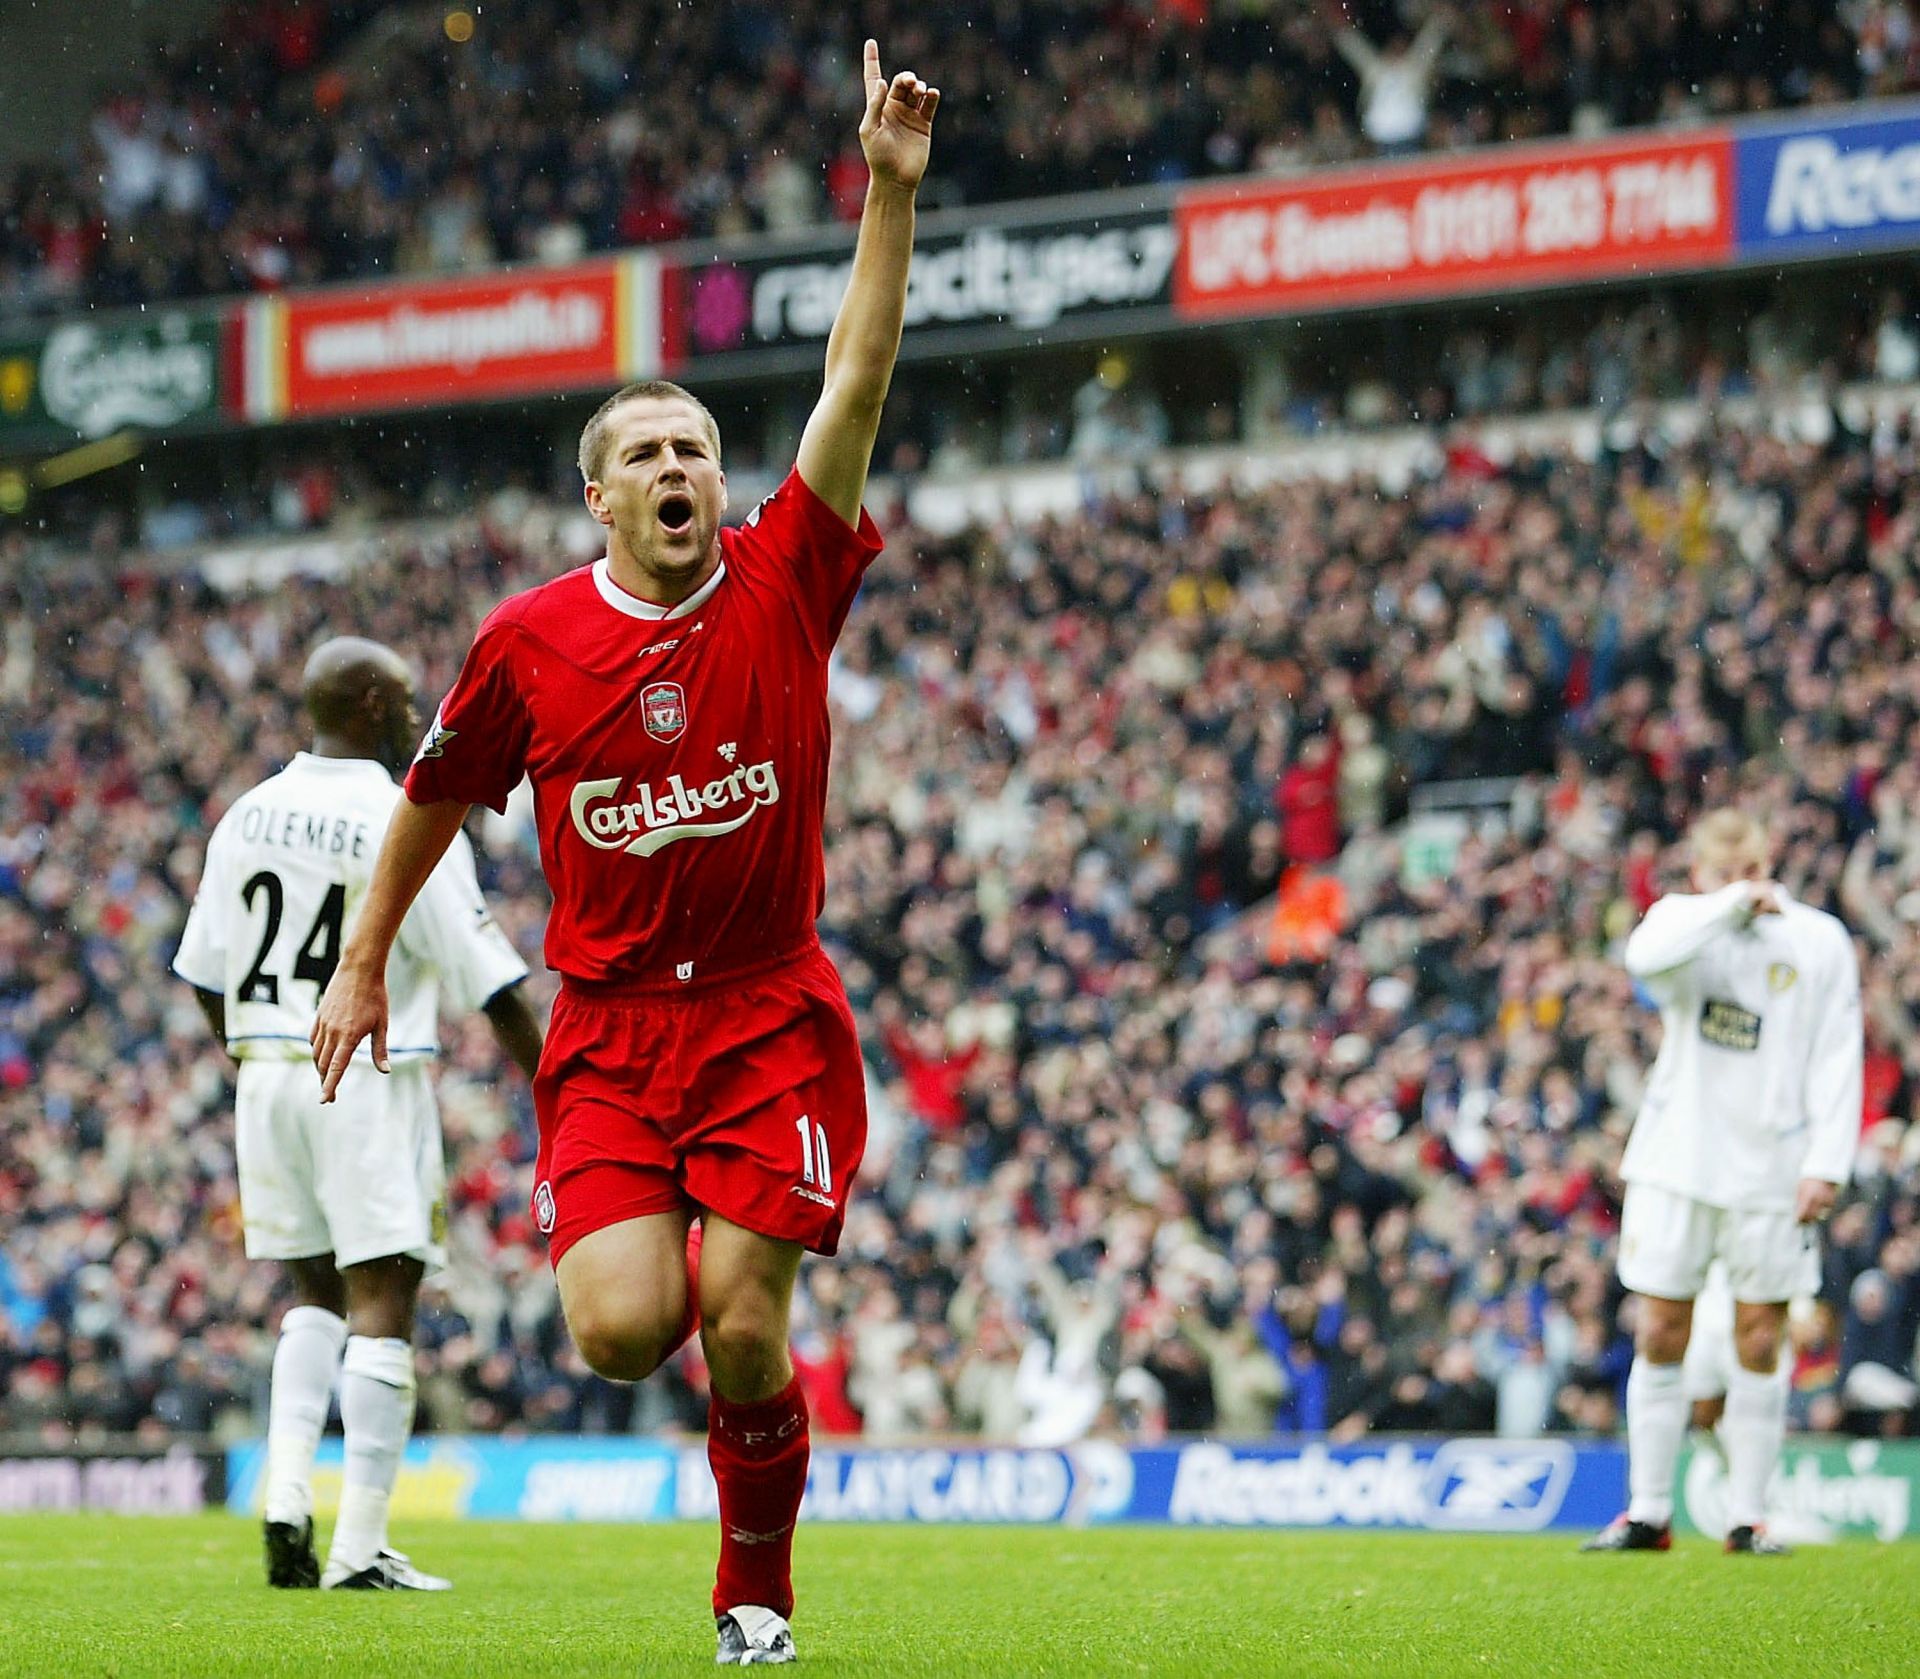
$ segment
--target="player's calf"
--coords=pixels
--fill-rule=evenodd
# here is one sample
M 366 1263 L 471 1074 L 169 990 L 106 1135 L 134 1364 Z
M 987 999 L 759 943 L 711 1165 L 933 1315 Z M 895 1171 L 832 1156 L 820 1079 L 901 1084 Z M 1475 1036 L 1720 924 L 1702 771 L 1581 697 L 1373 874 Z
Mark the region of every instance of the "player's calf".
M 351 1329 L 342 1366 L 339 1406 L 344 1436 L 344 1462 L 340 1506 L 321 1583 L 324 1588 L 355 1587 L 388 1550 L 387 1530 L 391 1497 L 413 1424 L 416 1395 L 415 1358 L 411 1337 L 417 1292 L 425 1269 L 422 1259 L 408 1254 L 391 1254 L 343 1266 Z
M 1728 1548 L 1776 1555 L 1765 1535 L 1766 1492 L 1780 1458 L 1786 1427 L 1787 1373 L 1780 1368 L 1779 1348 L 1786 1317 L 1785 1305 L 1737 1302 L 1735 1340 L 1740 1363 L 1729 1375 L 1726 1409 L 1721 1431 L 1727 1447 L 1727 1518 L 1732 1531 L 1747 1534 L 1747 1544 Z
M 799 1244 L 765 1238 L 717 1216 L 709 1219 L 701 1270 L 702 1338 L 713 1381 L 707 1446 L 719 1502 L 722 1540 L 712 1603 L 720 1635 L 719 1662 L 740 1665 L 792 1660 L 792 1645 L 784 1624 L 793 1611 L 792 1546 L 811 1450 L 808 1409 L 787 1353 L 787 1327 L 800 1254 Z

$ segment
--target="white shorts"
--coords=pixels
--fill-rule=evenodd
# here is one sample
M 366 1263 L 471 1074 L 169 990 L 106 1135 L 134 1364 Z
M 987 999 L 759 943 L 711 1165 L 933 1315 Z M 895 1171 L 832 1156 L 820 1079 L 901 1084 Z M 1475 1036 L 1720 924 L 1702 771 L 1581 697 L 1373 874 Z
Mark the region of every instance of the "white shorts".
M 1751 1304 L 1782 1303 L 1817 1289 L 1819 1278 L 1818 1235 L 1814 1226 L 1797 1224 L 1790 1209 L 1737 1210 L 1719 1208 L 1650 1184 L 1628 1184 L 1622 1214 L 1618 1270 L 1622 1284 L 1633 1292 L 1669 1300 L 1695 1300 L 1704 1285 L 1709 1265 L 1716 1256 L 1724 1262 L 1734 1300 Z
M 394 1255 L 409 1255 L 435 1267 L 444 1260 L 445 1170 L 437 1111 L 426 1060 L 397 1064 L 388 1076 L 357 1059 L 343 1076 L 334 1104 L 321 1106 L 319 1077 L 311 1062 L 246 1061 L 239 1067 L 236 1115 L 236 1150 L 246 1252 L 250 1258 L 284 1260 L 331 1254 L 340 1267 Z

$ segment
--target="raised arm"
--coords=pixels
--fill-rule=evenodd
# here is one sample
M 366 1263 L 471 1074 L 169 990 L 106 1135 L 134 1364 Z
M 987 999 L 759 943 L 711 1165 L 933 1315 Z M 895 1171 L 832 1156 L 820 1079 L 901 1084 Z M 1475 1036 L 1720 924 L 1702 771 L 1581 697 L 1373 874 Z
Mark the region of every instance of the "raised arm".
M 1364 84 L 1371 79 L 1381 64 L 1380 54 L 1369 39 L 1358 29 L 1349 26 L 1339 29 L 1334 38 L 1335 47 L 1347 61 Z
M 423 805 L 404 797 L 398 802 L 375 866 L 368 893 L 356 917 L 334 975 L 320 1003 L 311 1039 L 315 1063 L 322 1080 L 322 1103 L 330 1103 L 359 1043 L 371 1036 L 374 1063 L 381 1072 L 389 1071 L 387 1052 L 388 1000 L 386 985 L 386 964 L 406 914 L 460 829 L 470 805 L 451 799 Z
M 1763 909 L 1758 887 L 1762 884 L 1742 880 L 1706 894 L 1672 894 L 1657 901 L 1629 937 L 1624 952 L 1624 967 L 1637 979 L 1648 981 L 1687 965 L 1722 931 L 1743 925 Z
M 1417 35 L 1409 51 L 1409 56 L 1424 73 L 1430 73 L 1445 43 L 1448 32 L 1448 20 L 1444 12 L 1436 11 L 1426 22 Z
M 870 176 L 850 280 L 828 341 L 823 393 L 804 431 L 796 465 L 804 483 L 851 526 L 857 523 L 879 422 L 900 343 L 915 223 L 915 195 L 928 163 L 932 123 L 941 95 L 911 72 L 901 72 L 888 81 L 881 74 L 877 42 L 867 40 L 864 55 L 865 111 L 859 133 Z

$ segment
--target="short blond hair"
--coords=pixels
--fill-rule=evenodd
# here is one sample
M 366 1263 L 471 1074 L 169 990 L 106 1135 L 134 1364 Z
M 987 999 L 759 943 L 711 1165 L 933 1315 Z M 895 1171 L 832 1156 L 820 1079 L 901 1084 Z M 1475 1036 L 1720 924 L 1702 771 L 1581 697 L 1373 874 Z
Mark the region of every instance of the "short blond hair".
M 720 452 L 720 433 L 714 417 L 703 402 L 678 384 L 660 378 L 630 383 L 610 396 L 587 421 L 579 442 L 576 464 L 587 482 L 597 481 L 604 467 L 604 458 L 612 417 L 619 408 L 634 400 L 680 400 L 692 406 L 701 416 L 712 443 L 716 460 Z
M 1704 814 L 1693 823 L 1688 836 L 1690 852 L 1695 859 L 1741 853 L 1752 853 L 1764 858 L 1770 854 L 1771 846 L 1767 829 L 1759 819 L 1747 812 L 1733 807 L 1723 807 Z

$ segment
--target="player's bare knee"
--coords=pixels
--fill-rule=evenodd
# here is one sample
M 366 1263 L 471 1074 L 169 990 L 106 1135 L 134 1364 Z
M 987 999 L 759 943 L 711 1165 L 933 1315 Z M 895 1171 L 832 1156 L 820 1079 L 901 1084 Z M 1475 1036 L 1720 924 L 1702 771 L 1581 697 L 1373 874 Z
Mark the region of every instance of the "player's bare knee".
M 1777 1371 L 1780 1353 L 1780 1334 L 1770 1322 L 1738 1326 L 1735 1337 L 1736 1356 L 1742 1368 L 1750 1372 L 1770 1375 Z
M 1690 1337 L 1691 1321 L 1691 1303 L 1660 1301 L 1643 1298 L 1640 1321 L 1636 1337 L 1636 1351 L 1640 1357 L 1655 1365 L 1675 1365 L 1684 1361 Z
M 359 1336 L 408 1340 L 412 1338 L 418 1289 L 425 1270 L 422 1262 L 405 1255 L 393 1255 L 349 1266 L 342 1272 L 350 1331 Z
M 1743 1369 L 1754 1374 L 1772 1375 L 1778 1368 L 1787 1314 L 1785 1305 L 1736 1301 L 1733 1338 L 1736 1358 Z
M 346 1284 L 335 1264 L 331 1253 L 322 1256 L 287 1261 L 287 1270 L 293 1283 L 297 1304 L 318 1307 L 340 1317 L 347 1316 L 348 1304 Z
M 597 1374 L 608 1380 L 635 1382 L 645 1379 L 659 1367 L 673 1343 L 671 1331 L 651 1318 L 601 1310 L 589 1305 L 567 1313 L 568 1329 L 584 1361 Z
M 1685 1359 L 1689 1338 L 1686 1328 L 1677 1330 L 1643 1331 L 1636 1341 L 1637 1354 L 1651 1364 L 1666 1366 L 1681 1364 Z
M 702 1327 L 702 1344 L 716 1383 L 728 1397 L 758 1397 L 784 1366 L 787 1325 L 785 1316 L 772 1310 L 770 1304 L 754 1298 L 733 1302 L 706 1319 Z
M 595 1327 L 575 1327 L 574 1343 L 593 1374 L 604 1375 L 611 1381 L 643 1381 L 660 1368 L 660 1343 L 628 1331 Z

